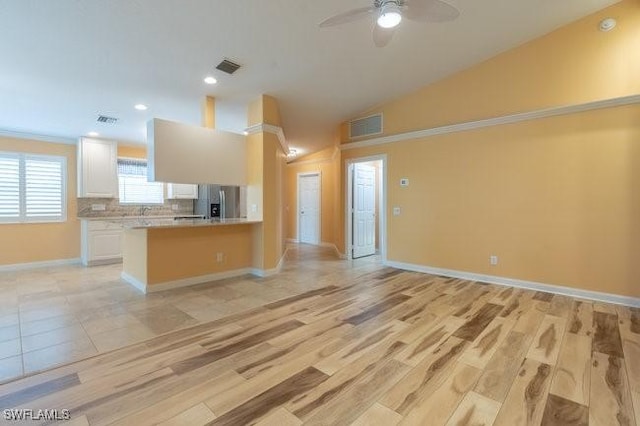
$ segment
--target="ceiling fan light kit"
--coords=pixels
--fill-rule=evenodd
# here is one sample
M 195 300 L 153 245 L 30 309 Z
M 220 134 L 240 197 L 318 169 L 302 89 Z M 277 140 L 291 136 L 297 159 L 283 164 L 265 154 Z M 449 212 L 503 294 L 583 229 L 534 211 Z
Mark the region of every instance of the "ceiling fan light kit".
M 322 28 L 331 27 L 373 17 L 374 24 L 372 33 L 374 44 L 378 47 L 384 47 L 391 41 L 396 28 L 405 18 L 413 21 L 431 23 L 436 22 L 441 23 L 455 20 L 459 15 L 459 11 L 453 6 L 441 0 L 372 0 L 372 5 L 368 7 L 362 7 L 341 13 L 324 20 L 318 25 Z
M 381 27 L 386 29 L 393 28 L 400 24 L 402 20 L 402 16 L 401 9 L 399 5 L 396 1 L 388 1 L 383 4 L 380 9 L 380 14 L 377 20 L 377 24 Z

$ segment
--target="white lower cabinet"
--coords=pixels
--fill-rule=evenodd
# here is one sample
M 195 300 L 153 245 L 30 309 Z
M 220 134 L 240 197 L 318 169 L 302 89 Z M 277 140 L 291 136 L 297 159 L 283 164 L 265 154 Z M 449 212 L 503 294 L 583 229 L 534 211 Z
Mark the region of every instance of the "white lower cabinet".
M 118 223 L 103 221 L 82 220 L 81 229 L 81 239 L 82 263 L 86 266 L 102 265 L 112 263 L 118 263 L 122 261 L 123 226 Z

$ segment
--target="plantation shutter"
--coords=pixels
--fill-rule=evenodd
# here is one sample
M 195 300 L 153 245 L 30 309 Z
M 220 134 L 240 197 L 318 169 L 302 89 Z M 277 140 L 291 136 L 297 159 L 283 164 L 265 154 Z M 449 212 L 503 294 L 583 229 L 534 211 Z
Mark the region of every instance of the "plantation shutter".
M 0 222 L 41 222 L 66 220 L 66 158 L 58 156 L 46 156 L 17 153 L 0 153 Z
M 0 153 L 0 221 L 18 221 L 20 217 L 20 159 L 18 155 Z
M 25 216 L 27 221 L 52 220 L 63 218 L 64 213 L 63 209 L 65 192 L 64 187 L 64 160 L 60 158 L 52 158 L 25 156 L 24 176 L 25 188 Z

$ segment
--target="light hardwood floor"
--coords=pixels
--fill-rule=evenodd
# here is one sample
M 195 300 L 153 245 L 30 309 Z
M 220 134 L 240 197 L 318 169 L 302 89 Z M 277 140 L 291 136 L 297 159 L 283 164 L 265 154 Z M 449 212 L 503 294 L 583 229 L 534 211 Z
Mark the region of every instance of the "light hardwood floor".
M 635 425 L 640 415 L 640 310 L 509 288 L 385 268 L 370 259 L 352 263 L 334 259 L 326 250 L 303 247 L 289 251 L 284 273 L 258 282 L 275 288 L 308 281 L 309 288 L 293 296 L 169 333 L 136 344 L 0 385 L 0 408 L 71 409 L 72 424 L 259 425 L 399 425 Z

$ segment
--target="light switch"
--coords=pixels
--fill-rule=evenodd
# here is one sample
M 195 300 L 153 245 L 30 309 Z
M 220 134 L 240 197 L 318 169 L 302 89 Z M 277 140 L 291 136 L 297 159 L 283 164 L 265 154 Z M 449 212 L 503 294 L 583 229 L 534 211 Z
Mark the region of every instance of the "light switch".
M 393 207 L 393 215 L 395 216 L 399 216 L 401 213 L 401 208 L 399 207 Z
M 407 178 L 401 178 L 400 181 L 400 185 L 401 187 L 405 187 L 409 186 L 409 179 Z
M 252 212 L 256 212 L 258 211 L 258 207 L 257 204 L 252 204 L 251 206 L 251 210 Z

